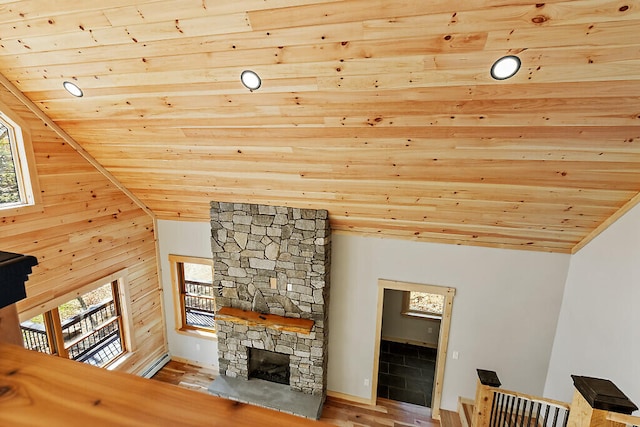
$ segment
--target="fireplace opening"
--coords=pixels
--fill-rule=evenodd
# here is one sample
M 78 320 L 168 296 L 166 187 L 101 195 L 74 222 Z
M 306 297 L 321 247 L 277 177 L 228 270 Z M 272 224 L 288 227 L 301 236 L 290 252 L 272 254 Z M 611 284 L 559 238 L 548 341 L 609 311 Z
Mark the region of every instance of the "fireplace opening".
M 249 378 L 257 378 L 277 383 L 288 385 L 290 384 L 290 359 L 289 355 L 256 348 L 248 348 L 248 374 Z

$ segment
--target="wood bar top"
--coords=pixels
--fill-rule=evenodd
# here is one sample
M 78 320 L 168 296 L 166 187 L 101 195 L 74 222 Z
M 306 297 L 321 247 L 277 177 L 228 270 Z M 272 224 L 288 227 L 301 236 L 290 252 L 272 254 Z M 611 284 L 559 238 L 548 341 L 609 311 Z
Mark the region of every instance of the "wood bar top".
M 314 321 L 309 319 L 292 318 L 271 314 L 262 314 L 257 312 L 244 310 L 230 307 L 222 307 L 216 314 L 216 319 L 221 320 L 249 325 L 261 325 L 269 328 L 286 331 L 309 334 L 314 325 Z
M 328 424 L 267 409 L 220 398 L 120 372 L 112 372 L 81 363 L 39 353 L 12 345 L 0 343 L 0 425 L 18 427 L 46 426 L 50 427 L 89 426 L 95 427 L 106 426 L 232 426 L 236 427 L 271 426 L 327 426 Z

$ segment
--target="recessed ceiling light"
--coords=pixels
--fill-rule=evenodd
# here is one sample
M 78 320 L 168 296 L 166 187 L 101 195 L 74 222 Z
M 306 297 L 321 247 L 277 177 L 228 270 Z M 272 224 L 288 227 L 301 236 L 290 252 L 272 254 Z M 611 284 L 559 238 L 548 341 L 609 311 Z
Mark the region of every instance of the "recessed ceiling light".
M 261 80 L 259 76 L 254 71 L 246 70 L 241 73 L 241 81 L 245 87 L 246 87 L 251 91 L 257 90 L 261 85 Z
M 75 84 L 71 82 L 67 81 L 63 82 L 63 87 L 71 94 L 76 97 L 82 97 L 83 95 L 83 91 Z
M 507 79 L 513 76 L 517 73 L 520 68 L 521 64 L 521 60 L 516 56 L 512 55 L 508 55 L 501 58 L 496 61 L 491 68 L 491 75 L 494 79 L 498 80 L 502 80 Z

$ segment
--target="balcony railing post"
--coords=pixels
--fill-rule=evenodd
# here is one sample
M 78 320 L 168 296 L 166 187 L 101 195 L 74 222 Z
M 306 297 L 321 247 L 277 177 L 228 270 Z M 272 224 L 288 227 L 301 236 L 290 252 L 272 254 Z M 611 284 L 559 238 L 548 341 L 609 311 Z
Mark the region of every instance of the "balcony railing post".
M 638 408 L 635 404 L 628 399 L 610 380 L 572 375 L 575 389 L 568 421 L 567 427 L 625 427 L 625 424 L 613 421 L 607 419 L 607 413 L 614 412 L 629 415 Z
M 478 379 L 475 400 L 474 411 L 472 419 L 472 427 L 488 427 L 490 422 L 492 405 L 493 404 L 494 394 L 493 387 L 500 387 L 501 383 L 498 378 L 496 372 L 487 370 L 477 369 Z

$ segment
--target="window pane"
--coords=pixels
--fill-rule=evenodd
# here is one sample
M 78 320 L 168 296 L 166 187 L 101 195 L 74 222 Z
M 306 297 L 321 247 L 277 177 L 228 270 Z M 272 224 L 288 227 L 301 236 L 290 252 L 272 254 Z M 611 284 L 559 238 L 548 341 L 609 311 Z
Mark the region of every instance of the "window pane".
M 18 184 L 13 154 L 11 145 L 9 129 L 0 121 L 0 206 L 7 206 L 21 202 Z
M 64 344 L 69 354 L 69 358 L 98 366 L 102 366 L 113 360 L 119 355 L 123 353 L 122 339 L 118 319 L 119 314 L 114 299 L 112 284 L 108 283 L 99 288 L 72 300 L 58 307 Z
M 202 328 L 211 329 L 215 328 L 214 318 L 215 308 L 215 291 L 213 285 L 213 273 L 211 265 L 191 263 L 184 263 L 184 296 L 186 320 L 187 325 Z
M 46 328 L 43 315 L 40 315 L 21 323 L 21 329 L 25 348 L 48 354 L 52 354 L 52 351 L 49 345 Z
M 186 281 L 191 281 L 203 283 L 212 284 L 213 282 L 213 275 L 212 268 L 210 265 L 191 263 L 184 263 L 184 273 Z
M 434 294 L 423 292 L 410 292 L 409 307 L 410 310 L 435 314 L 443 314 L 444 302 L 444 295 Z

